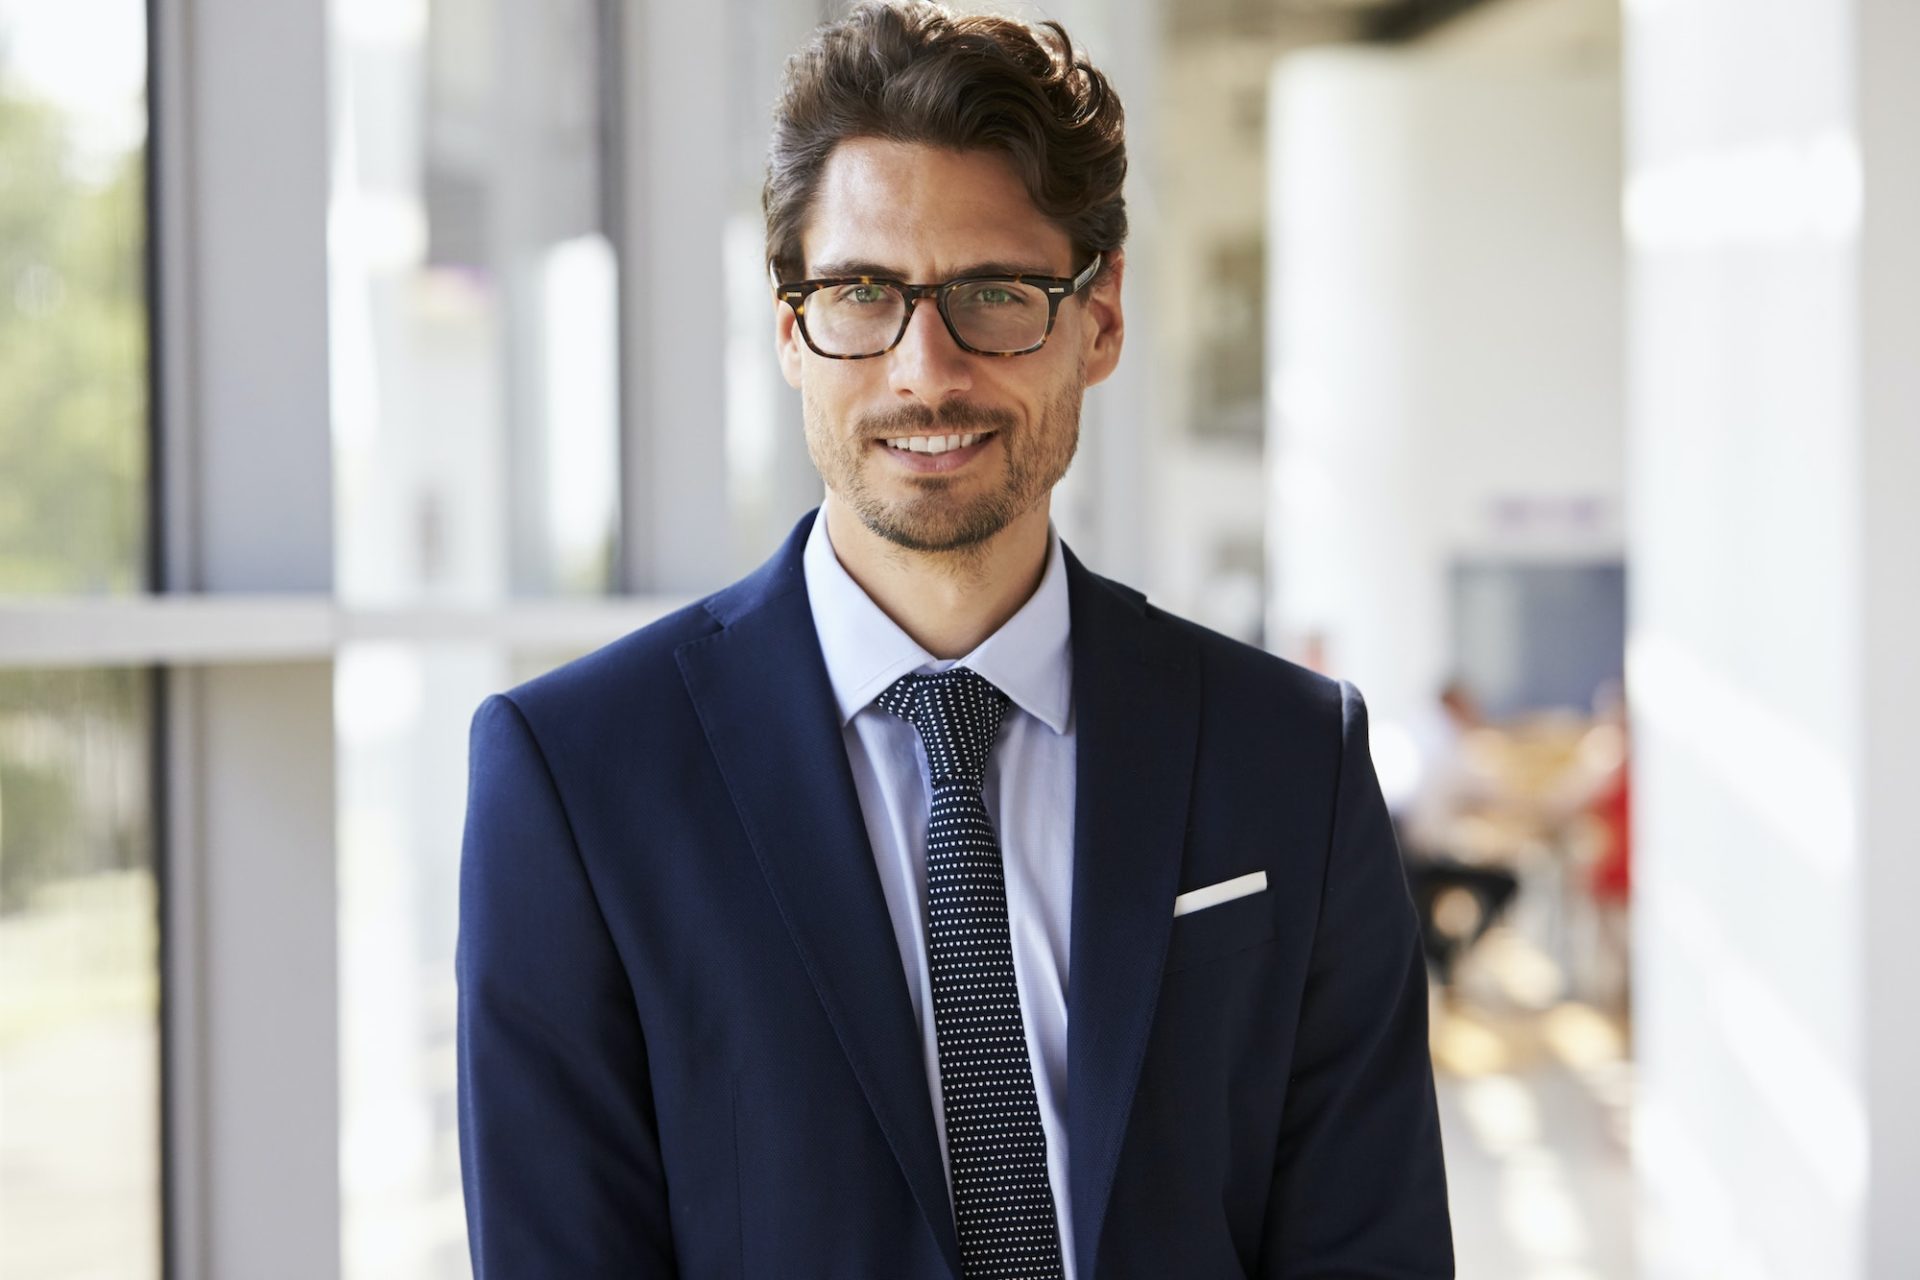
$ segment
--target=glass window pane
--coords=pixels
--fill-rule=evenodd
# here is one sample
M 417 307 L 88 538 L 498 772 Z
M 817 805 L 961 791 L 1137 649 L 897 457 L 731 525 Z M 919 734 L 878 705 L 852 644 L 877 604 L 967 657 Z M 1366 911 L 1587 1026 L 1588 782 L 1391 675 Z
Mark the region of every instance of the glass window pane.
M 146 28 L 144 0 L 0 0 L 0 595 L 129 593 L 146 587 L 148 444 L 148 340 L 145 283 Z
M 455 1101 L 455 975 L 459 851 L 467 782 L 467 732 L 473 712 L 486 696 L 563 662 L 575 654 L 508 654 L 488 645 L 364 643 L 343 647 L 336 664 L 335 700 L 339 821 L 339 929 L 341 1026 L 343 1273 L 349 1280 L 465 1280 L 470 1275 L 458 1159 Z
M 150 675 L 136 670 L 0 671 L 0 1277 L 157 1277 L 160 1272 L 158 958 L 153 833 Z
M 331 0 L 336 134 L 330 250 L 338 592 L 356 604 L 384 604 L 606 593 L 613 579 L 618 477 L 616 271 L 605 215 L 600 24 L 604 0 Z

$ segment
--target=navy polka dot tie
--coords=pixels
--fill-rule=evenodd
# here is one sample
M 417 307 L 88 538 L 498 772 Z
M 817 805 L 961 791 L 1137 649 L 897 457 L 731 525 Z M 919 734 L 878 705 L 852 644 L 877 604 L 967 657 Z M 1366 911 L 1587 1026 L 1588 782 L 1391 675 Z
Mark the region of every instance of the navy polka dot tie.
M 1006 695 L 974 671 L 956 666 L 936 675 L 902 677 L 875 700 L 878 706 L 913 723 L 925 748 L 932 784 L 927 856 L 929 967 L 954 1203 L 964 1280 L 1061 1278 L 1063 1271 L 1042 1130 L 1015 979 L 1001 852 L 981 794 L 986 761 L 1009 703 Z

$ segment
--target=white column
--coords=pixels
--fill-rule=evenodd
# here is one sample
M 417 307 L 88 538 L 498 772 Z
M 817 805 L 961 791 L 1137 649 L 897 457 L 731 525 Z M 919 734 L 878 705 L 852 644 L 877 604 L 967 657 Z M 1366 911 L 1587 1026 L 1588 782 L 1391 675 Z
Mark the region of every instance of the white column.
M 1737 0 L 1637 0 L 1627 11 L 1631 555 L 1634 568 L 1629 667 L 1636 759 L 1636 1048 L 1640 1064 L 1635 1150 L 1645 1192 L 1642 1239 L 1647 1277 L 1882 1277 L 1920 1269 L 1920 1219 L 1911 1212 L 1920 1160 L 1916 992 L 1920 966 L 1909 919 L 1920 885 L 1912 777 L 1920 756 L 1920 695 L 1913 656 L 1920 637 L 1919 525 L 1910 497 L 1920 479 L 1920 375 L 1912 358 L 1920 331 L 1920 157 L 1911 130 L 1920 113 L 1920 13 L 1898 0 L 1795 0 L 1759 7 Z
M 333 1280 L 340 1272 L 337 950 L 331 663 L 178 669 L 171 673 L 169 712 L 198 724 L 197 752 L 171 765 L 197 782 L 195 847 L 169 851 L 194 860 L 198 932 L 172 939 L 183 964 L 199 969 L 196 994 L 206 1018 L 198 1054 L 197 1097 L 204 1162 L 196 1185 L 204 1206 L 202 1267 L 187 1274 L 230 1280 L 270 1275 L 295 1280 Z
M 1903 0 L 1863 0 L 1860 6 L 1860 134 L 1865 173 L 1861 284 L 1864 563 L 1862 569 L 1864 713 L 1863 844 L 1866 851 L 1866 1093 L 1871 1132 L 1865 1275 L 1920 1275 L 1920 1223 L 1912 1209 L 1920 1181 L 1920 962 L 1912 923 L 1914 903 L 1920 903 L 1920 805 L 1913 800 L 1920 762 L 1920 505 L 1913 499 L 1920 477 L 1920 145 L 1920 98 L 1913 72 L 1920 63 L 1920 7 Z
M 331 665 L 267 663 L 167 671 L 164 894 L 169 1274 L 220 1280 L 330 1280 L 339 1274 L 338 1103 Z M 325 594 L 332 589 L 332 507 L 327 324 L 327 6 L 324 0 L 164 0 L 155 8 L 158 320 L 163 542 L 161 582 L 168 591 Z
M 640 0 L 620 7 L 624 51 L 621 100 L 624 223 L 621 244 L 625 494 L 622 514 L 625 586 L 630 590 L 704 592 L 725 583 L 733 567 L 725 447 L 725 306 L 723 242 L 728 209 L 728 6 L 671 0 Z
M 1610 71 L 1546 68 L 1542 58 L 1494 71 L 1403 51 L 1322 48 L 1288 56 L 1276 67 L 1271 98 L 1269 235 L 1269 637 L 1282 652 L 1317 634 L 1331 669 L 1361 685 L 1379 727 L 1405 722 L 1430 706 L 1450 665 L 1449 567 L 1466 558 L 1565 564 L 1618 561 L 1623 551 L 1620 398 L 1619 87 Z M 1540 516 L 1518 521 L 1508 514 L 1516 503 Z

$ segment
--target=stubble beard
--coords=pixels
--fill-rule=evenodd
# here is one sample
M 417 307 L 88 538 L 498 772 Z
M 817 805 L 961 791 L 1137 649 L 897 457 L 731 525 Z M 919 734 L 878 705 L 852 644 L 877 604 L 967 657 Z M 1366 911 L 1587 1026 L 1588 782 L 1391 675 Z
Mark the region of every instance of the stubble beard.
M 917 405 L 861 418 L 852 434 L 840 433 L 807 408 L 809 453 L 825 481 L 868 530 L 894 546 L 921 554 L 951 554 L 967 559 L 1047 495 L 1067 471 L 1077 450 L 1084 379 L 1084 370 L 1045 403 L 1040 420 L 1027 432 L 1016 430 L 1013 414 L 955 402 L 936 412 Z M 888 499 L 876 491 L 867 468 L 886 464 L 870 455 L 870 442 L 877 437 L 919 432 L 952 434 L 994 431 L 1004 458 L 1001 483 L 974 498 L 961 499 L 953 492 L 968 481 L 942 475 L 919 475 L 906 478 L 913 494 L 905 499 Z

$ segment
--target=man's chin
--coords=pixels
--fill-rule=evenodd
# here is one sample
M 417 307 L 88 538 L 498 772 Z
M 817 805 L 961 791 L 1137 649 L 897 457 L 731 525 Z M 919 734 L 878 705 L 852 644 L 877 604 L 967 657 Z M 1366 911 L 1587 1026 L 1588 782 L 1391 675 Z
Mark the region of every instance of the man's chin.
M 954 552 L 982 545 L 1002 531 L 1009 522 L 1009 517 L 994 504 L 977 504 L 962 510 L 928 511 L 929 506 L 939 505 L 921 501 L 907 504 L 887 504 L 859 512 L 863 523 L 875 535 L 892 544 L 911 551 L 927 553 Z

